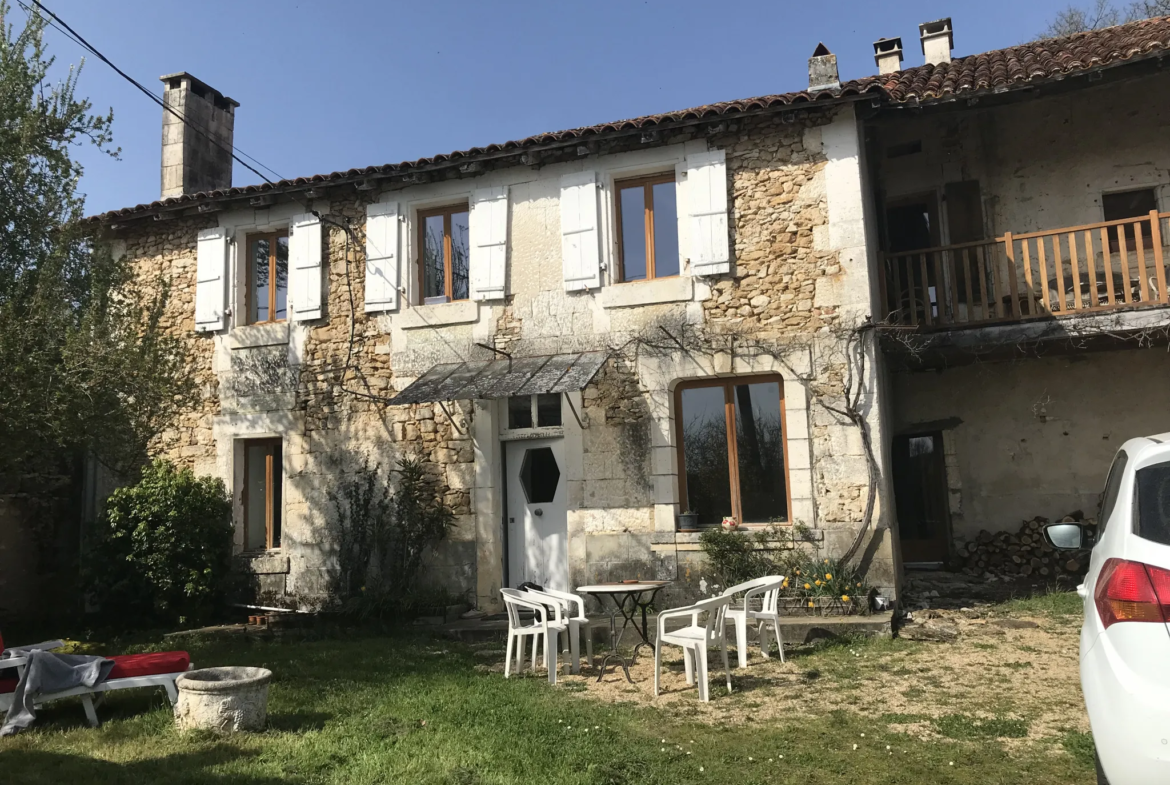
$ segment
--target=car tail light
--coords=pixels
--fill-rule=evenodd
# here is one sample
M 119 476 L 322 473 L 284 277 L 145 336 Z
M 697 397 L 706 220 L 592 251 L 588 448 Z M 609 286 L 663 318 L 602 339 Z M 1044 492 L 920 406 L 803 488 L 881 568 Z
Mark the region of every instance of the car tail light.
M 1120 622 L 1145 622 L 1166 623 L 1170 618 L 1170 571 L 1141 563 L 1114 558 L 1106 561 L 1098 578 L 1094 600 L 1104 628 Z

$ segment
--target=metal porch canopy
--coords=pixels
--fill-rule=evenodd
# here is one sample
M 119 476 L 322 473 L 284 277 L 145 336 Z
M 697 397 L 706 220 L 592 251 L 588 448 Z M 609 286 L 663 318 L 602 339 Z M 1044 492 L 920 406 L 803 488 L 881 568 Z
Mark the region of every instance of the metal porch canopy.
M 395 405 L 478 399 L 492 399 L 544 393 L 562 393 L 581 390 L 592 380 L 608 357 L 606 352 L 584 352 L 577 353 L 441 364 L 434 366 L 398 394 L 391 402 Z

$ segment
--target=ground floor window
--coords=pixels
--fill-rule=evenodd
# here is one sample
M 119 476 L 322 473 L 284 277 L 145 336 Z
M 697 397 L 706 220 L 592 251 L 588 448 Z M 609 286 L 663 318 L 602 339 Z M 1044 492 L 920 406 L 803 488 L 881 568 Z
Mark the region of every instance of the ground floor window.
M 280 548 L 281 538 L 281 500 L 282 478 L 281 443 L 279 439 L 248 440 L 244 444 L 244 489 L 243 496 L 244 518 L 244 548 L 251 551 Z
M 681 504 L 683 511 L 697 513 L 700 525 L 718 525 L 725 516 L 734 516 L 739 522 L 760 523 L 788 519 L 788 489 L 784 435 L 783 382 L 776 376 L 756 376 L 684 382 L 676 391 L 676 414 Z

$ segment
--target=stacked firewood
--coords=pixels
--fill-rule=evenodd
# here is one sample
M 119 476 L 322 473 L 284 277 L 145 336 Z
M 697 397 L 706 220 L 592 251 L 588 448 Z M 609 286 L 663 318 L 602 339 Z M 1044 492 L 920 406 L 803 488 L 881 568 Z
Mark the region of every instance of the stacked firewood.
M 1024 521 L 1017 532 L 1004 531 L 993 533 L 983 529 L 972 541 L 957 546 L 958 565 L 964 573 L 971 575 L 989 574 L 1010 578 L 1053 579 L 1063 576 L 1075 577 L 1084 574 L 1088 566 L 1088 551 L 1074 551 L 1056 550 L 1044 539 L 1043 528 L 1049 522 L 1047 518 L 1038 516 L 1032 519 Z M 1079 511 L 1061 519 L 1068 522 L 1083 522 L 1083 517 Z

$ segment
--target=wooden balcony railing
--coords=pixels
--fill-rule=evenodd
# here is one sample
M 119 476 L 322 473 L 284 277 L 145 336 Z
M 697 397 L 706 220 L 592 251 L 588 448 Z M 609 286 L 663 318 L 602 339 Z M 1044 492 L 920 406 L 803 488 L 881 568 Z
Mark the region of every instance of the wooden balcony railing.
M 1150 212 L 1147 216 L 1016 235 L 1009 233 L 991 240 L 882 255 L 880 285 L 883 323 L 929 328 L 1000 322 L 1138 306 L 1167 305 L 1170 301 L 1167 285 L 1170 274 L 1164 264 L 1164 242 L 1170 238 L 1169 213 Z

